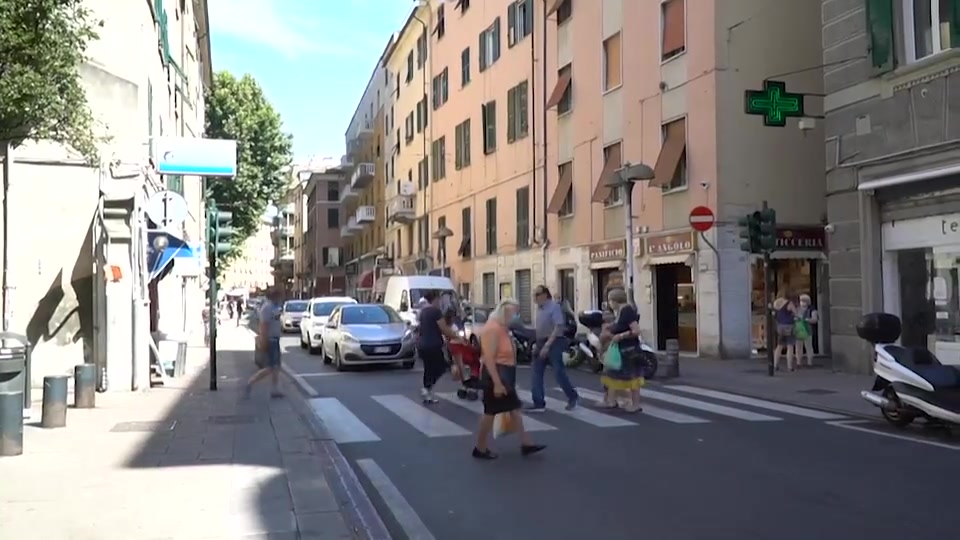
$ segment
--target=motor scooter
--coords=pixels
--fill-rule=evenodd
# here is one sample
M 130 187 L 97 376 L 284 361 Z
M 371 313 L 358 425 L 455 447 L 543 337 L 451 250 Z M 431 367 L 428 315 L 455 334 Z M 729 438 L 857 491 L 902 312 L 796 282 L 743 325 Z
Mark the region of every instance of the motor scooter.
M 578 322 L 589 330 L 585 335 L 578 335 L 571 348 L 571 358 L 568 365 L 576 366 L 586 364 L 595 372 L 600 372 L 603 368 L 600 352 L 601 348 L 600 334 L 609 314 L 601 310 L 587 310 L 579 313 L 577 317 Z M 639 337 L 643 366 L 642 376 L 646 379 L 651 380 L 655 378 L 658 370 L 658 359 L 655 350 L 647 344 L 642 337 Z
M 860 338 L 873 345 L 875 382 L 871 390 L 860 392 L 863 399 L 879 407 L 884 418 L 894 426 L 905 427 L 918 418 L 925 418 L 928 422 L 955 425 L 960 424 L 960 369 L 943 364 L 925 347 L 905 347 L 895 344 L 901 334 L 901 321 L 897 316 L 886 313 L 871 313 L 864 316 L 857 325 L 857 332 Z

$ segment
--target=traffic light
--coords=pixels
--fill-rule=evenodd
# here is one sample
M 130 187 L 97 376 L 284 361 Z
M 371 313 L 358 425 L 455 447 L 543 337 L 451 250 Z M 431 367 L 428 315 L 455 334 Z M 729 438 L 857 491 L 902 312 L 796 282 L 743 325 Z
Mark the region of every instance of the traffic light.
M 761 251 L 771 253 L 776 250 L 777 238 L 776 211 L 771 208 L 765 208 L 755 214 L 759 214 L 759 242 Z
M 739 219 L 738 224 L 740 228 L 741 250 L 750 253 L 760 253 L 760 212 L 754 212 Z
M 211 255 L 220 255 L 229 252 L 232 248 L 230 241 L 235 234 L 235 230 L 231 227 L 232 213 L 218 210 L 215 205 L 208 208 L 207 217 L 207 238 L 208 248 Z

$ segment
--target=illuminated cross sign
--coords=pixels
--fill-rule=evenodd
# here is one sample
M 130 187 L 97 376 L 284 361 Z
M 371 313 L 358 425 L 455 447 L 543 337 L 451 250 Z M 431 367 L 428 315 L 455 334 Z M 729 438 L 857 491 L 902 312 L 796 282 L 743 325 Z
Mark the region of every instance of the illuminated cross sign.
M 787 117 L 804 117 L 804 94 L 787 93 L 785 83 L 778 81 L 769 81 L 764 82 L 764 90 L 746 90 L 745 95 L 745 114 L 764 116 L 764 126 L 785 127 Z

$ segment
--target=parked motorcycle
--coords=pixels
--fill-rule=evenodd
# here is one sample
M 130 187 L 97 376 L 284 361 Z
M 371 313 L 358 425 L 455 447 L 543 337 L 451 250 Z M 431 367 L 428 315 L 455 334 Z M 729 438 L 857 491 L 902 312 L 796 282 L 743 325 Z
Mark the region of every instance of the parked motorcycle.
M 601 372 L 603 367 L 600 352 L 601 348 L 600 335 L 607 313 L 600 310 L 581 311 L 577 318 L 578 322 L 588 329 L 588 333 L 578 335 L 568 352 L 569 358 L 568 366 L 588 365 L 594 372 Z M 655 350 L 645 343 L 640 336 L 640 350 L 643 367 L 642 374 L 645 379 L 651 380 L 655 378 L 658 370 L 658 359 Z
M 942 364 L 926 347 L 905 347 L 894 344 L 901 336 L 901 321 L 897 316 L 886 313 L 872 313 L 864 316 L 856 327 L 860 338 L 872 344 L 874 348 L 874 371 L 876 378 L 872 390 L 860 392 L 863 399 L 879 407 L 884 418 L 894 426 L 905 427 L 919 417 L 933 423 L 960 424 L 960 369 Z

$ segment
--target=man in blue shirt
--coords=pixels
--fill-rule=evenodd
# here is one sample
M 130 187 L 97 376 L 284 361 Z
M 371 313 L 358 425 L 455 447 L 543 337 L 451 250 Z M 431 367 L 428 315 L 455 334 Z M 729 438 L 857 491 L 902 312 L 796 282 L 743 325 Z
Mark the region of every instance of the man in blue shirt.
M 575 410 L 579 400 L 579 396 L 568 378 L 563 360 L 563 354 L 569 344 L 565 336 L 566 318 L 562 307 L 554 301 L 548 288 L 540 285 L 535 291 L 535 300 L 538 305 L 535 324 L 536 332 L 536 343 L 532 365 L 532 374 L 531 391 L 533 404 L 527 408 L 527 412 L 543 412 L 546 408 L 544 382 L 545 369 L 548 363 L 552 366 L 557 381 L 568 400 L 566 410 Z
M 264 360 L 264 366 L 249 379 L 245 388 L 245 395 L 249 395 L 253 384 L 265 378 L 269 377 L 271 381 L 271 397 L 276 398 L 283 396 L 279 389 L 279 374 L 281 366 L 281 355 L 280 340 L 282 333 L 281 315 L 282 313 L 281 296 L 278 289 L 271 289 L 267 294 L 267 298 L 263 303 L 259 311 L 259 329 L 256 345 L 256 353 L 261 355 Z

